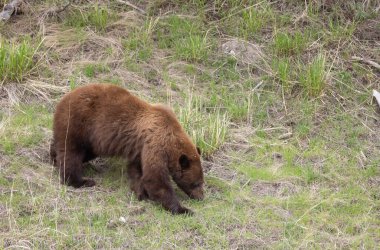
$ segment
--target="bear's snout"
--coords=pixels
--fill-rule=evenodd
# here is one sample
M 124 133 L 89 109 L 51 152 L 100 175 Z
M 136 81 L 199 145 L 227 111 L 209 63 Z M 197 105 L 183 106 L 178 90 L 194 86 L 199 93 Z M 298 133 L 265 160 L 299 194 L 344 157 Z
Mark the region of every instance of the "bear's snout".
M 189 196 L 190 196 L 190 198 L 199 200 L 203 200 L 204 198 L 204 193 L 202 188 L 197 188 L 193 190 L 192 190 Z

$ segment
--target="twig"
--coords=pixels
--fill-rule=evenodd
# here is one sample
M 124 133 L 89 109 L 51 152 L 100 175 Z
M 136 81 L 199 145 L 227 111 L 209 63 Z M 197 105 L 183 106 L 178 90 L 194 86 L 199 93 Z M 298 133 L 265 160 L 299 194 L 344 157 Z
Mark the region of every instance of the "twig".
M 352 56 L 352 59 L 356 60 L 361 61 L 368 64 L 377 69 L 380 70 L 380 64 L 377 63 L 371 60 L 355 56 Z
M 134 9 L 139 11 L 140 12 L 145 15 L 146 13 L 147 12 L 137 6 L 133 4 L 128 1 L 124 0 L 115 0 L 120 3 L 125 4 L 130 7 Z

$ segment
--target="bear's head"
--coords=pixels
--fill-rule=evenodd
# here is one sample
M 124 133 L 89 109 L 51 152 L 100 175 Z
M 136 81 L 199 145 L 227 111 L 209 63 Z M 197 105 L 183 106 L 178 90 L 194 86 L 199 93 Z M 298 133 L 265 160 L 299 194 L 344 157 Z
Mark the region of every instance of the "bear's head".
M 178 121 L 175 114 L 170 107 L 160 104 L 155 104 L 153 107 L 154 111 L 151 119 L 156 126 L 155 134 L 156 136 L 155 140 L 160 141 L 162 146 L 168 157 L 168 167 L 171 175 L 175 183 L 191 198 L 200 200 L 204 198 L 203 186 L 204 182 L 203 175 L 203 170 L 201 164 L 200 156 L 201 152 L 195 146 Z
M 191 198 L 201 200 L 204 198 L 203 183 L 204 185 L 203 171 L 200 158 L 201 153 L 199 149 L 194 146 L 190 141 L 186 139 L 187 143 L 180 143 L 177 153 L 172 155 L 175 157 L 172 161 L 173 165 L 173 169 L 175 169 L 174 173 L 172 173 L 173 179 L 178 186 Z

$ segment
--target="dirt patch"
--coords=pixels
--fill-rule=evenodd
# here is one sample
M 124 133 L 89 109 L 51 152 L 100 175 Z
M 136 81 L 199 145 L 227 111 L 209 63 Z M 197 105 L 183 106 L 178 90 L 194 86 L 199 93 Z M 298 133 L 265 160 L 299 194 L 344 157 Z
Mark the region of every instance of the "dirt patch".
M 26 158 L 37 165 L 41 163 L 42 162 L 43 163 L 50 164 L 50 156 L 49 151 L 50 145 L 46 143 L 45 143 L 33 148 L 21 148 L 17 150 L 17 154 Z
M 226 166 L 230 162 L 223 161 L 223 158 L 218 158 L 215 156 L 212 158 L 216 161 L 203 161 L 202 164 L 205 173 L 209 174 L 209 175 L 218 177 L 224 180 L 231 181 L 235 180 L 237 176 L 236 172 L 227 168 Z
M 181 232 L 178 232 L 176 238 L 179 241 L 177 242 L 182 242 L 185 244 L 188 242 L 192 242 L 192 245 L 195 249 L 196 247 L 204 245 L 204 238 L 202 234 L 202 233 L 199 232 L 198 229 L 192 228 L 188 228 Z
M 5 217 L 7 209 L 6 208 L 4 205 L 0 204 L 0 217 Z
M 256 182 L 252 184 L 252 192 L 257 196 L 263 197 L 267 196 L 271 196 L 279 198 L 284 197 L 288 197 L 297 193 L 298 193 L 300 188 L 293 184 L 289 182 Z
M 264 240 L 258 239 L 232 239 L 230 242 L 230 249 L 239 249 L 237 250 L 244 249 L 265 249 L 266 243 Z
M 137 216 L 145 213 L 146 211 L 147 210 L 143 207 L 139 207 L 141 206 L 137 207 L 129 208 L 129 215 L 133 216 Z
M 33 36 L 37 34 L 40 28 L 35 14 L 31 12 L 29 13 L 25 13 L 18 15 L 14 15 L 6 22 L 4 26 L 0 27 L 0 30 L 1 34 L 8 38 L 16 38 L 24 36 Z M 37 10 L 33 9 L 35 10 L 30 10 L 34 12 Z
M 229 249 L 264 249 L 274 241 L 278 241 L 278 235 L 280 235 L 280 232 L 274 232 L 274 234 L 268 235 L 261 235 L 261 230 L 255 223 L 251 223 L 246 225 L 237 224 L 231 225 L 227 227 L 229 245 Z M 241 235 L 247 235 L 251 234 L 251 237 L 244 237 Z
M 211 176 L 214 176 L 226 181 L 231 182 L 236 182 L 242 185 L 246 184 L 248 182 L 248 178 L 245 176 L 240 174 L 234 169 L 233 165 L 238 164 L 244 161 L 244 157 L 237 157 L 234 155 L 244 155 L 251 154 L 253 149 L 248 139 L 253 132 L 252 128 L 246 127 L 241 127 L 238 129 L 230 129 L 230 142 L 226 143 L 226 145 L 207 159 L 205 159 L 202 163 L 203 168 L 205 173 Z
M 0 152 L 0 171 L 3 170 L 10 164 L 10 160 L 8 156 L 4 155 L 3 156 Z
M 359 24 L 356 30 L 355 35 L 361 40 L 366 40 L 375 42 L 380 40 L 380 16 L 378 15 L 379 16 L 375 19 L 369 20 L 364 21 L 363 23 Z
M 378 177 L 373 177 L 368 180 L 368 183 L 371 188 L 378 188 L 379 190 L 380 186 L 380 176 L 376 176 Z
M 120 19 L 117 21 L 111 24 L 107 27 L 107 34 L 108 34 L 113 37 L 127 37 L 128 33 L 134 28 L 143 26 L 143 21 L 144 21 L 141 15 L 134 11 L 130 11 L 128 12 L 119 14 Z
M 251 43 L 238 39 L 232 39 L 227 41 L 221 45 L 221 51 L 225 54 L 229 55 L 236 58 L 237 59 L 239 63 L 246 64 L 255 64 L 260 63 L 260 62 L 264 56 L 264 55 L 262 51 L 261 46 Z

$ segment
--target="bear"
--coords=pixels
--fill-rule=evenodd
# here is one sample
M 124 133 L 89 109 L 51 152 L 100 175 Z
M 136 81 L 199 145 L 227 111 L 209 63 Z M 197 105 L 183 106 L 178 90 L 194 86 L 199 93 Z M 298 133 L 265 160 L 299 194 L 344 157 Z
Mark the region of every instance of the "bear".
M 127 90 L 116 85 L 102 84 L 89 84 L 75 89 L 65 95 L 57 105 L 53 122 L 53 136 L 50 155 L 53 163 L 59 170 L 61 183 L 77 188 L 95 186 L 94 180 L 83 177 L 83 164 L 97 157 L 111 157 L 116 156 L 125 158 L 128 164 L 127 173 L 131 189 L 136 195 L 139 200 L 149 199 L 160 204 L 167 210 L 174 214 L 193 214 L 192 210 L 182 206 L 177 198 L 171 185 L 171 178 L 190 198 L 200 200 L 204 198 L 203 186 L 204 182 L 200 150 L 193 143 L 180 124 L 171 108 L 162 104 L 151 104 L 133 95 Z

